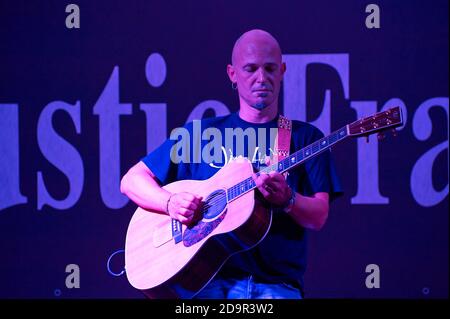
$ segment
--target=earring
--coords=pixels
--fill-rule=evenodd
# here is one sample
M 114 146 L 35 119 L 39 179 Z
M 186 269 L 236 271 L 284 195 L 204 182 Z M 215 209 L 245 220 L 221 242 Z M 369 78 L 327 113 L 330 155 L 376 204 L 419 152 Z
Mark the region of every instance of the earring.
M 233 90 L 236 90 L 237 88 L 237 82 L 232 82 L 231 86 Z

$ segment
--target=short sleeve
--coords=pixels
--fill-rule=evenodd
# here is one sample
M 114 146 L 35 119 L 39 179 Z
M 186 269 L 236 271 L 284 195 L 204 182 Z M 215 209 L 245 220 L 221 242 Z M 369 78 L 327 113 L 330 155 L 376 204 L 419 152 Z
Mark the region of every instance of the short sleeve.
M 170 153 L 171 149 L 175 142 L 175 141 L 168 139 L 153 151 L 140 160 L 146 164 L 146 165 L 155 175 L 160 183 L 164 185 L 168 183 L 172 180 L 176 178 L 177 174 L 177 168 L 175 164 L 170 160 Z
M 181 157 L 175 153 L 176 147 L 174 147 L 181 139 L 168 139 L 160 145 L 160 146 L 143 158 L 141 160 L 155 175 L 162 186 L 175 181 L 190 178 L 189 158 L 183 161 Z M 186 136 L 189 136 L 188 128 L 183 128 L 186 129 Z

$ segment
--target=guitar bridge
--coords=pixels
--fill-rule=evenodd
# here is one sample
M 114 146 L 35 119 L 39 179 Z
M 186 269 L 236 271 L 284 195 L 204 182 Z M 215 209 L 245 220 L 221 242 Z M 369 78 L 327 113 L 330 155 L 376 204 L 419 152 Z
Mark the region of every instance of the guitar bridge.
M 178 242 L 182 241 L 182 227 L 181 222 L 175 219 L 172 219 L 171 226 L 172 224 L 172 236 L 175 242 L 175 244 L 180 243 Z

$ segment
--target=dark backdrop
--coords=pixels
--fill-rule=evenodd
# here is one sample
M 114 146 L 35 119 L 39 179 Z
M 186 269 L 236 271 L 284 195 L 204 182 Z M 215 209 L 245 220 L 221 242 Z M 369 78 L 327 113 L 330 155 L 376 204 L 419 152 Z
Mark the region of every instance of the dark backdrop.
M 238 101 L 225 72 L 234 42 L 242 32 L 255 28 L 262 28 L 272 33 L 279 41 L 287 62 L 287 72 L 280 100 L 285 113 L 291 117 L 314 123 L 327 133 L 370 113 L 395 105 L 402 106 L 406 122 L 396 138 L 389 137 L 379 144 L 374 136 L 368 144 L 361 140 L 349 140 L 332 149 L 346 194 L 333 203 L 328 221 L 322 232 L 311 232 L 308 255 L 309 263 L 305 279 L 307 296 L 318 298 L 448 298 L 448 1 L 375 1 L 380 10 L 380 28 L 367 28 L 366 1 L 73 1 L 80 9 L 80 28 L 66 28 L 66 1 L 2 1 L 0 8 L 0 298 L 142 298 L 141 294 L 129 285 L 125 276 L 115 277 L 107 272 L 106 263 L 112 253 L 123 248 L 128 223 L 136 207 L 118 192 L 120 176 L 178 126 L 190 119 L 238 110 Z M 76 264 L 80 271 L 80 288 L 66 288 L 66 265 Z M 368 289 L 365 279 L 373 274 L 370 267 L 379 267 L 380 288 Z M 112 270 L 119 273 L 123 265 L 123 254 L 119 253 L 111 259 Z

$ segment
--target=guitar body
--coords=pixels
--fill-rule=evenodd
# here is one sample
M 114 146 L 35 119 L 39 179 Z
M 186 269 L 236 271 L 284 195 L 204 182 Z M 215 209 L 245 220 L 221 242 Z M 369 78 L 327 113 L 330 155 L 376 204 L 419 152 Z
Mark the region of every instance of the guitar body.
M 202 220 L 192 227 L 182 226 L 182 235 L 177 242 L 174 237 L 172 219 L 167 215 L 138 208 L 131 219 L 127 232 L 125 248 L 125 264 L 127 277 L 132 286 L 143 291 L 150 298 L 191 298 L 207 284 L 231 255 L 252 248 L 264 238 L 270 227 L 273 213 L 255 198 L 253 189 L 228 202 L 225 190 L 252 175 L 252 164 L 246 158 L 239 158 L 230 162 L 209 179 L 203 181 L 187 180 L 175 182 L 162 187 L 173 193 L 188 192 L 202 196 L 206 209 Z

